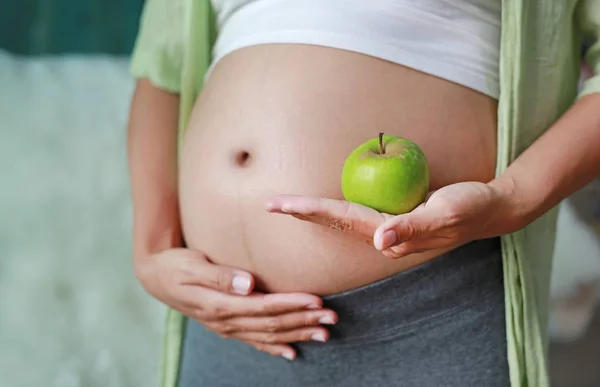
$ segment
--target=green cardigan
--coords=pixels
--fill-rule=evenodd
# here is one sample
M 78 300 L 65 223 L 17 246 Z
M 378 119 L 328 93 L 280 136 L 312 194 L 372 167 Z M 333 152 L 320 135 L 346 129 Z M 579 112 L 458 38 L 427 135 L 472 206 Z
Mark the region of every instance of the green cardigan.
M 587 55 L 589 64 L 600 73 L 600 0 L 503 0 L 500 66 L 501 88 L 498 111 L 498 139 L 497 174 L 501 173 L 514 159 L 556 121 L 578 98 L 578 81 L 580 65 L 580 43 L 584 34 L 593 44 Z M 503 262 L 505 282 L 508 354 L 512 387 L 549 387 L 547 325 L 552 259 L 555 235 L 557 210 L 554 209 L 522 230 L 502 237 Z M 193 104 L 203 85 L 203 77 L 210 63 L 212 46 L 217 35 L 214 14 L 209 0 L 148 0 L 143 13 L 140 29 L 132 57 L 131 69 L 134 77 L 150 79 L 157 87 L 180 93 L 180 137 L 186 127 Z M 185 316 L 169 309 L 166 323 L 160 387 L 176 387 Z M 600 91 L 600 75 L 588 79 L 579 92 L 579 96 Z

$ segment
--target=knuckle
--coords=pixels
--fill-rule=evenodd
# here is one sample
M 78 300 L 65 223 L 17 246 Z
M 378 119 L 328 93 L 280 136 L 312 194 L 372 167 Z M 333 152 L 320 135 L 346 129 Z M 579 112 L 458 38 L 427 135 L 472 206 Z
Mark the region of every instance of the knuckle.
M 448 228 L 454 227 L 462 223 L 464 217 L 463 213 L 453 206 L 449 206 L 446 211 L 444 218 L 441 223 L 441 227 Z
M 211 320 L 211 316 L 208 310 L 204 307 L 197 307 L 197 308 L 193 310 L 193 316 L 191 316 L 201 321 L 209 321 Z
M 258 305 L 257 305 L 256 309 L 253 310 L 253 314 L 257 315 L 273 313 L 277 311 L 277 306 L 274 304 L 266 303 L 262 303 Z
M 231 332 L 227 329 L 224 329 L 222 325 L 217 323 L 204 321 L 199 321 L 204 327 L 218 336 L 224 339 L 228 339 L 233 337 L 233 332 Z
M 218 306 L 214 306 L 211 311 L 211 314 L 215 319 L 219 320 L 228 318 L 230 316 L 230 312 L 226 309 L 222 307 Z
M 205 324 L 206 327 L 213 332 L 222 338 L 230 338 L 234 336 L 235 330 L 233 327 L 228 324 L 225 324 L 213 322 L 211 323 Z
M 333 218 L 329 218 L 327 219 L 326 220 L 326 225 L 330 228 L 337 230 L 341 232 L 347 232 L 352 231 L 354 230 L 354 226 L 352 222 L 341 219 Z
M 264 342 L 268 344 L 276 344 L 278 338 L 276 334 L 271 332 L 271 333 L 266 334 L 264 338 Z
M 189 274 L 190 270 L 190 261 L 187 259 L 179 259 L 177 263 L 177 268 L 180 272 L 185 274 Z
M 205 320 L 209 321 L 213 321 L 218 319 L 219 307 L 216 306 L 211 304 L 207 304 L 209 305 L 205 305 L 202 309 L 202 315 Z
M 405 230 L 408 237 L 410 239 L 418 237 L 420 233 L 420 230 L 415 226 L 416 225 L 412 222 L 409 221 L 405 223 Z
M 229 335 L 236 331 L 235 327 L 230 324 L 220 324 L 219 329 L 219 330 L 222 334 Z
M 212 308 L 203 308 L 199 316 L 200 317 L 206 321 L 213 321 L 217 320 L 217 319 Z
M 308 314 L 303 317 L 303 325 L 305 325 L 309 326 L 314 324 L 318 319 L 318 315 L 314 315 Z
M 191 316 L 200 320 L 206 320 L 207 318 L 207 314 L 205 309 L 203 308 L 198 308 L 193 310 L 193 315 Z
M 326 217 L 325 221 L 326 225 L 331 228 L 343 232 L 351 232 L 355 230 L 355 225 L 353 221 L 349 220 L 350 216 L 351 207 L 349 201 L 344 201 L 340 204 L 341 208 L 339 212 L 339 216 Z
M 270 317 L 272 318 L 267 319 L 266 323 L 265 330 L 270 333 L 275 332 L 281 327 L 281 321 L 279 318 L 275 317 Z
M 450 213 L 442 219 L 439 223 L 439 228 L 438 233 L 445 239 L 455 240 L 463 237 L 464 231 L 462 226 L 464 222 L 464 215 L 456 213 Z
M 226 270 L 219 270 L 216 275 L 213 282 L 215 286 L 219 289 L 227 290 L 231 290 L 232 286 L 233 274 L 230 272 Z
M 196 270 L 195 270 L 197 262 L 196 262 L 188 257 L 182 257 L 182 259 L 179 259 L 177 264 L 177 268 L 181 276 L 182 275 L 185 279 L 191 278 L 195 276 Z
M 235 331 L 245 333 L 245 332 L 249 332 L 253 331 L 252 326 L 242 325 L 238 326 L 235 326 Z

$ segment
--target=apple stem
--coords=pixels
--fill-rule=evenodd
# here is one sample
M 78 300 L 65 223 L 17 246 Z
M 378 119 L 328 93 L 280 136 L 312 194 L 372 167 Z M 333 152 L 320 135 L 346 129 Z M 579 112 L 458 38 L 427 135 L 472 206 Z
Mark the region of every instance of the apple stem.
M 383 144 L 383 137 L 384 133 L 382 132 L 381 132 L 379 134 L 379 140 L 380 154 L 384 154 L 385 152 Z

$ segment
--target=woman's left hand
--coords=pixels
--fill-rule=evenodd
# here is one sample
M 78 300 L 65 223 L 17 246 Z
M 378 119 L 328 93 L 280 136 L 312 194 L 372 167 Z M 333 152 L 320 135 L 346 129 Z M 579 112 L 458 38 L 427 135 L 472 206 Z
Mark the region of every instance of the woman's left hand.
M 410 254 L 440 249 L 451 249 L 471 241 L 495 236 L 510 232 L 510 213 L 506 195 L 500 190 L 490 184 L 474 182 L 464 182 L 450 185 L 430 193 L 426 201 L 409 213 L 395 216 L 378 212 L 365 206 L 340 200 L 294 195 L 278 195 L 269 199 L 266 204 L 267 211 L 274 213 L 287 214 L 302 220 L 330 227 L 358 238 L 370 244 L 389 258 L 399 258 Z

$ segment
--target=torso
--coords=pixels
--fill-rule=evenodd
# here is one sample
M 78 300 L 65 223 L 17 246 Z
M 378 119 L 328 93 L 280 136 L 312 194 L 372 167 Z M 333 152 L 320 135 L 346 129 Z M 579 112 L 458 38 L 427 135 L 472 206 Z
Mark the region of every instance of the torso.
M 422 147 L 430 163 L 432 189 L 462 181 L 489 181 L 494 177 L 496 154 L 496 100 L 469 88 L 396 64 L 369 56 L 342 50 L 309 45 L 271 44 L 244 48 L 225 56 L 214 68 L 196 104 L 185 137 L 180 167 L 180 196 L 184 234 L 188 246 L 203 251 L 214 262 L 247 270 L 255 274 L 259 289 L 278 292 L 299 291 L 325 295 L 364 285 L 412 267 L 441 253 L 416 254 L 400 260 L 390 260 L 363 242 L 319 226 L 281 215 L 264 212 L 264 199 L 271 194 L 290 193 L 341 199 L 340 176 L 345 158 L 354 147 L 380 132 L 409 138 Z M 244 162 L 241 156 L 246 152 L 250 157 Z

